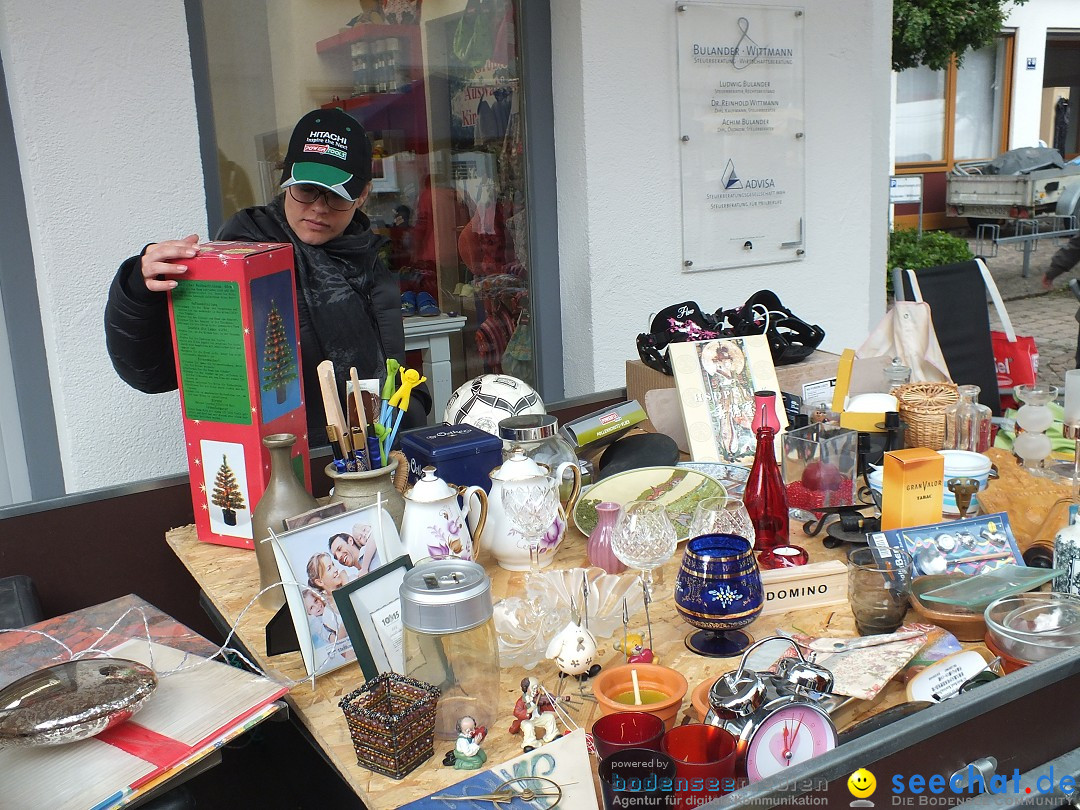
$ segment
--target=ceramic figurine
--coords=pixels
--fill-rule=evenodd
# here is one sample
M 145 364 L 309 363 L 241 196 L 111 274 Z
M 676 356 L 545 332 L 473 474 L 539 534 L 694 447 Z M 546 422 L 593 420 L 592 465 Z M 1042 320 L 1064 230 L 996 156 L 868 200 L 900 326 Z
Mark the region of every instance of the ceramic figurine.
M 554 661 L 563 675 L 579 677 L 589 677 L 599 672 L 600 666 L 593 663 L 597 654 L 597 644 L 592 632 L 572 621 L 550 641 L 546 651 L 546 657 Z
M 514 709 L 514 720 L 509 729 L 510 733 L 515 734 L 520 731 L 523 735 L 522 745 L 523 751 L 528 752 L 533 750 L 542 743 L 552 742 L 558 735 L 557 718 L 551 699 L 540 686 L 536 678 L 531 676 L 523 679 L 520 684 L 522 695 L 516 702 Z M 538 739 L 536 734 L 537 729 L 543 730 L 543 737 Z
M 640 633 L 634 632 L 626 635 L 624 642 L 615 642 L 615 649 L 622 651 L 626 656 L 626 663 L 649 663 L 658 664 L 659 660 L 650 648 L 645 646 L 643 637 Z
M 480 746 L 486 735 L 486 730 L 483 726 L 478 727 L 474 718 L 470 716 L 463 716 L 456 724 L 458 735 L 454 750 L 448 752 L 443 761 L 443 765 L 450 766 L 460 770 L 475 770 L 483 766 L 487 760 L 486 754 Z

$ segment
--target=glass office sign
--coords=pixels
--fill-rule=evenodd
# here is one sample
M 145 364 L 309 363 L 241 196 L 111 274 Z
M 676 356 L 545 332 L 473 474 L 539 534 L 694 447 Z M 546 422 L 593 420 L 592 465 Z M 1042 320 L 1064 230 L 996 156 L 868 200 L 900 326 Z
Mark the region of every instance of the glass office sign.
M 804 255 L 805 220 L 804 80 L 803 9 L 793 7 L 686 2 L 676 4 L 684 270 L 695 271 L 795 261 Z

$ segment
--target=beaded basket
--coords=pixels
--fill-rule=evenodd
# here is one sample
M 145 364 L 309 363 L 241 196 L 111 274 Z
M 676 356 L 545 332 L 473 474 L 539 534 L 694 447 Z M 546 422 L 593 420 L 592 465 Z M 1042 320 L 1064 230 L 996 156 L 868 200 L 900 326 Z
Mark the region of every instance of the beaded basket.
M 433 755 L 433 739 L 436 705 L 441 693 L 437 687 L 393 673 L 384 673 L 372 679 L 339 701 L 339 705 L 345 715 L 359 765 L 392 778 L 401 779 Z

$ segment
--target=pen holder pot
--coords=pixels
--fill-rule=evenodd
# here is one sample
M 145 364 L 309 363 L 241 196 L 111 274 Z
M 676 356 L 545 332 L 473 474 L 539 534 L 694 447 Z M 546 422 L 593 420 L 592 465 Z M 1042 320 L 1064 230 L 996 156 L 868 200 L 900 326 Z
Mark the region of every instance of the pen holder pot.
M 375 677 L 338 702 L 345 716 L 359 765 L 395 779 L 401 779 L 433 755 L 436 705 L 441 694 L 439 689 L 426 683 L 392 673 L 386 673 Z
M 376 503 L 378 493 L 382 493 L 383 507 L 391 517 L 396 527 L 400 529 L 405 509 L 405 499 L 395 485 L 396 474 L 400 461 L 396 454 L 392 454 L 387 465 L 376 470 L 356 472 L 338 472 L 331 463 L 325 470 L 327 476 L 333 483 L 333 493 L 329 499 L 329 503 L 340 502 L 345 504 L 350 511 Z

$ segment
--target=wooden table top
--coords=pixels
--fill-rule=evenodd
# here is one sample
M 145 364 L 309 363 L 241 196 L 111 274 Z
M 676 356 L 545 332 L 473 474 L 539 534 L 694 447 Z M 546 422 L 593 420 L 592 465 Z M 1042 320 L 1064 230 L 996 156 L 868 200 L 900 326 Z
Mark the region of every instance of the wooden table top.
M 359 767 L 338 701 L 364 682 L 357 664 L 352 663 L 317 679 L 314 691 L 309 685 L 294 686 L 286 700 L 348 783 L 372 810 L 394 808 L 460 781 L 471 774 L 442 766 L 442 756 L 454 746 L 452 741 L 436 740 L 434 756 L 400 782 Z M 225 619 L 232 625 L 257 591 L 259 579 L 255 555 L 250 551 L 198 542 L 194 525 L 169 531 L 166 540 Z M 691 710 L 690 691 L 706 678 L 713 680 L 737 666 L 738 659 L 715 659 L 699 657 L 686 649 L 682 640 L 691 629 L 676 613 L 673 598 L 674 581 L 681 557 L 681 547 L 672 560 L 654 574 L 656 599 L 651 608 L 654 644 L 661 663 L 681 671 L 688 681 L 688 692 L 678 719 Z M 483 744 L 491 766 L 521 754 L 521 736 L 507 733 L 522 677 L 532 675 L 555 692 L 558 674 L 553 662 L 546 660 L 529 672 L 521 668 L 505 668 L 501 675 L 497 721 Z M 857 636 L 850 608 L 845 604 L 822 609 L 797 611 L 760 617 L 747 629 L 757 640 L 770 635 L 778 628 L 797 629 L 811 635 Z M 272 614 L 256 603 L 247 610 L 237 628 L 238 636 L 269 675 L 276 672 L 289 679 L 302 679 L 306 675 L 299 651 L 269 658 L 265 657 L 264 629 Z M 842 727 L 903 700 L 903 687 L 893 681 L 873 703 L 861 702 L 844 710 L 837 723 Z M 503 570 L 485 555 L 484 562 L 492 578 L 493 599 L 524 594 L 524 574 Z M 562 568 L 586 566 L 585 538 L 571 526 L 553 564 Z M 825 549 L 819 539 L 807 539 L 792 522 L 792 542 L 805 546 L 814 562 L 845 559 L 846 548 Z M 586 701 L 572 713 L 581 726 L 589 729 L 600 711 L 594 702 Z M 599 661 L 605 665 L 623 663 L 622 654 L 613 648 L 614 638 L 598 639 L 601 651 Z

